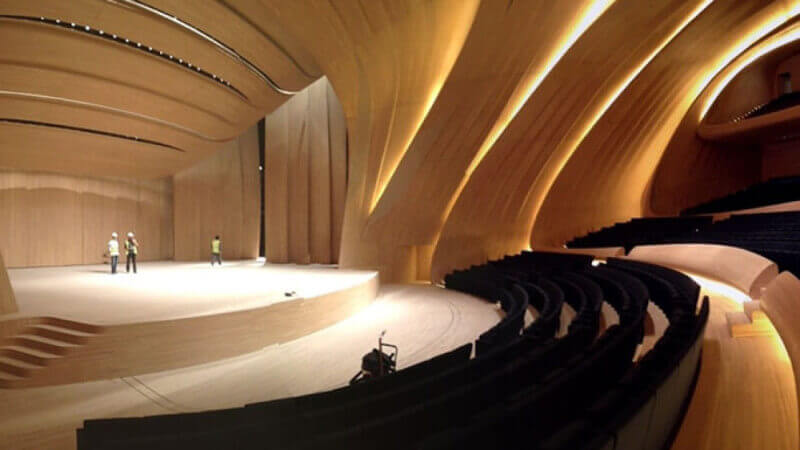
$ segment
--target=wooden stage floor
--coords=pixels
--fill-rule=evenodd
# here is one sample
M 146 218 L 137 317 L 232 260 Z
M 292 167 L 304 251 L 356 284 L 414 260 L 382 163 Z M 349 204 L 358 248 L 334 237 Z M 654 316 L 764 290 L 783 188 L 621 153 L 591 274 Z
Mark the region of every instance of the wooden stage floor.
M 355 285 L 373 272 L 340 270 L 327 266 L 272 265 L 253 260 L 225 262 L 222 266 L 211 267 L 209 263 L 163 262 L 144 262 L 139 264 L 139 274 L 125 273 L 125 265 L 121 264 L 121 272 L 112 276 L 108 265 L 94 265 L 15 269 L 8 270 L 20 311 L 12 316 L 53 316 L 96 324 L 116 324 L 173 319 L 255 308 L 286 300 L 284 292 L 295 291 L 298 297 L 310 297 Z
M 499 320 L 500 314 L 494 305 L 466 295 L 436 287 L 417 285 L 383 285 L 375 301 L 358 313 L 332 326 L 295 340 L 236 357 L 196 366 L 151 374 L 69 385 L 7 390 L 0 391 L 0 449 L 75 449 L 75 428 L 88 418 L 148 415 L 238 406 L 248 403 L 314 392 L 343 386 L 360 367 L 361 356 L 375 346 L 380 332 L 387 329 L 386 341 L 399 345 L 399 368 L 405 367 L 474 340 Z

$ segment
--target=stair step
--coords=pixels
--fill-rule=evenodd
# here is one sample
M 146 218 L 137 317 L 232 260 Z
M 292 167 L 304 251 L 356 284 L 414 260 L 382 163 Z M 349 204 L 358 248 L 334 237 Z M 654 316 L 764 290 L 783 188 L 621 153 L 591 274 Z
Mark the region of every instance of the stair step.
M 43 366 L 47 365 L 52 360 L 59 357 L 58 355 L 32 348 L 21 346 L 13 345 L 0 348 L 0 356 L 7 355 L 16 359 L 28 362 L 32 364 Z
M 102 331 L 102 327 L 95 325 L 54 317 L 45 317 L 43 324 L 54 326 L 61 328 L 88 334 L 97 334 Z
M 32 326 L 28 331 L 32 334 L 49 338 L 58 341 L 74 344 L 83 344 L 87 343 L 92 334 L 67 329 L 56 326 L 43 324 Z
M 62 356 L 69 352 L 75 345 L 57 340 L 50 339 L 43 336 L 28 334 L 16 336 L 10 340 L 12 345 L 35 349 L 56 355 Z
M 776 333 L 770 322 L 760 320 L 756 322 L 752 322 L 745 312 L 726 312 L 726 318 L 732 337 L 737 338 L 748 337 L 771 336 Z
M 16 383 L 20 381 L 25 379 L 25 378 L 0 370 L 0 388 L 11 388 L 15 387 Z
M 0 369 L 4 372 L 23 377 L 29 376 L 33 371 L 42 367 L 42 366 L 32 364 L 13 358 L 4 355 L 0 355 Z

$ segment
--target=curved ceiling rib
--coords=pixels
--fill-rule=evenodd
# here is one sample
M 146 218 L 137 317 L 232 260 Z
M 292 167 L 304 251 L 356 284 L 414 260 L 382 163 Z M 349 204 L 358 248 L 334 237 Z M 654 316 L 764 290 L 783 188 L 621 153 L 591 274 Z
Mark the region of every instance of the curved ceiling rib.
M 242 92 L 228 81 L 202 69 L 183 59 L 131 40 L 115 34 L 105 32 L 104 30 L 93 28 L 88 25 L 71 22 L 63 22 L 59 19 L 40 17 L 19 16 L 13 15 L 0 15 L 0 19 L 5 20 L 11 20 L 40 23 L 86 34 L 92 36 L 114 42 L 121 45 L 125 45 L 132 49 L 158 57 L 170 63 L 178 65 L 192 72 L 202 76 L 233 92 L 244 100 L 250 103 L 249 98 Z
M 201 139 L 213 142 L 224 142 L 230 140 L 229 138 L 221 139 L 210 137 L 196 130 L 171 122 L 147 115 L 99 104 L 77 100 L 34 93 L 0 90 L 0 97 L 15 98 L 19 98 L 47 102 L 60 103 L 68 105 L 97 110 L 103 112 L 125 116 L 149 122 L 174 129 Z
M 233 49 L 207 33 L 175 16 L 173 16 L 165 12 L 137 0 L 106 0 L 111 3 L 131 6 L 167 21 L 181 27 L 187 31 L 207 41 L 219 49 L 228 56 L 241 64 L 263 81 L 273 90 L 283 95 L 291 96 L 298 92 L 281 88 L 281 87 L 265 73 Z
M 66 125 L 34 121 L 0 117 L 0 123 L 5 123 L 43 127 L 74 131 L 96 135 L 109 137 L 147 144 L 175 151 L 185 153 L 185 150 L 179 148 L 168 144 L 134 136 L 130 136 L 104 131 Z

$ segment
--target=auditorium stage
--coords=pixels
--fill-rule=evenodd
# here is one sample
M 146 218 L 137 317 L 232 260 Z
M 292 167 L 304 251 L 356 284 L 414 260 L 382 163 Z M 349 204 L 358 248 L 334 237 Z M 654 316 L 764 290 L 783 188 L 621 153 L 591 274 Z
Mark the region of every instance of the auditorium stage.
M 211 362 L 255 351 L 270 345 L 294 340 L 330 326 L 359 312 L 374 300 L 378 289 L 378 274 L 373 271 L 352 271 L 320 266 L 266 265 L 257 261 L 240 261 L 214 267 L 207 263 L 186 263 L 160 262 L 140 264 L 139 274 L 127 273 L 110 274 L 104 265 L 10 270 L 10 279 L 17 296 L 19 312 L 0 319 L 0 388 L 27 388 L 132 376 Z
M 108 265 L 94 265 L 14 269 L 8 271 L 20 311 L 14 316 L 52 316 L 96 324 L 120 324 L 191 317 L 255 308 L 300 297 L 313 297 L 355 285 L 374 275 L 371 271 L 338 270 L 330 266 L 265 265 L 263 261 L 249 260 L 226 262 L 221 266 L 211 267 L 209 263 L 187 262 L 139 262 L 139 274 L 125 273 L 125 264 L 120 264 L 120 273 L 111 276 Z M 294 297 L 285 297 L 284 292 L 295 291 Z
M 162 414 L 239 406 L 249 403 L 315 392 L 344 386 L 360 367 L 361 356 L 374 346 L 381 331 L 387 330 L 386 341 L 399 346 L 398 368 L 404 368 L 477 339 L 479 335 L 497 323 L 501 316 L 496 305 L 458 292 L 425 285 L 383 285 L 373 302 L 355 314 L 324 329 L 284 343 L 271 345 L 256 351 L 217 361 L 178 369 L 90 382 L 26 389 L 0 389 L 0 404 L 8 406 L 0 409 L 0 448 L 29 449 L 59 449 L 70 450 L 75 448 L 75 430 L 85 419 L 94 418 Z

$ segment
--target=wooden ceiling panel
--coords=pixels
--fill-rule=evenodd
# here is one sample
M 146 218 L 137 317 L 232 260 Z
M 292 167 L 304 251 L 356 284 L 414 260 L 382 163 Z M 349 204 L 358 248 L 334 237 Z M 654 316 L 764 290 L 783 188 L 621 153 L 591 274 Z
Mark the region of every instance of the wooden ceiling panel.
M 235 123 L 248 119 L 258 111 L 237 93 L 185 68 L 120 44 L 66 29 L 35 23 L 3 22 L 0 30 L 0 39 L 5 45 L 1 58 L 4 63 L 39 67 L 57 71 L 67 71 L 84 74 L 155 93 L 160 96 L 181 99 L 189 105 L 213 105 L 218 114 Z M 64 97 L 69 98 L 70 86 L 62 86 Z
M 0 90 L 0 119 L 11 119 L 54 124 L 90 129 L 109 133 L 139 137 L 157 136 L 159 142 L 173 146 L 187 153 L 188 159 L 198 159 L 215 151 L 223 141 L 212 141 L 159 121 L 145 119 L 144 117 L 127 114 L 122 112 L 114 113 L 80 104 L 68 103 L 47 99 L 4 95 Z
M 254 104 L 272 110 L 276 102 L 281 103 L 288 98 L 272 90 L 266 83 L 243 64 L 220 50 L 217 46 L 179 25 L 137 7 L 127 5 L 124 1 L 114 2 L 91 0 L 78 0 L 67 2 L 52 0 L 33 2 L 18 0 L 10 0 L 0 5 L 0 14 L 31 17 L 43 17 L 90 26 L 160 50 L 205 69 L 237 86 Z M 320 75 L 314 73 L 307 75 L 265 34 L 249 25 L 244 18 L 239 18 L 223 3 L 208 1 L 200 8 L 195 7 L 187 8 L 186 2 L 182 3 L 176 13 L 179 18 L 210 34 L 221 42 L 244 56 L 281 84 L 301 88 Z M 166 5 L 146 1 L 145 4 L 161 9 Z M 204 17 L 204 22 L 197 24 L 191 20 Z M 215 32 L 226 31 L 220 36 Z M 205 29 L 212 24 L 212 30 Z
M 210 140 L 226 140 L 236 136 L 240 125 L 226 117 L 208 105 L 186 103 L 186 99 L 170 96 L 163 96 L 155 92 L 101 78 L 85 73 L 75 72 L 70 69 L 56 70 L 15 63 L 0 63 L 0 91 L 6 96 L 44 96 L 71 102 L 76 102 L 123 111 L 173 123 Z
M 169 175 L 186 166 L 187 162 L 187 155 L 181 151 L 156 145 L 116 137 L 97 135 L 91 133 L 41 126 L 0 122 L 0 167 L 12 169 L 30 170 L 33 166 L 42 171 L 90 176 L 138 178 L 156 178 Z
M 634 0 L 618 0 L 574 44 L 518 112 L 472 175 L 458 199 L 441 233 L 433 262 L 433 277 L 438 280 L 447 270 L 470 261 L 476 262 L 495 257 L 527 247 L 533 213 L 543 199 L 561 161 L 568 155 L 571 145 L 596 119 L 598 113 L 639 67 L 686 23 L 708 4 L 703 0 L 690 1 L 678 0 L 660 2 L 657 7 Z

